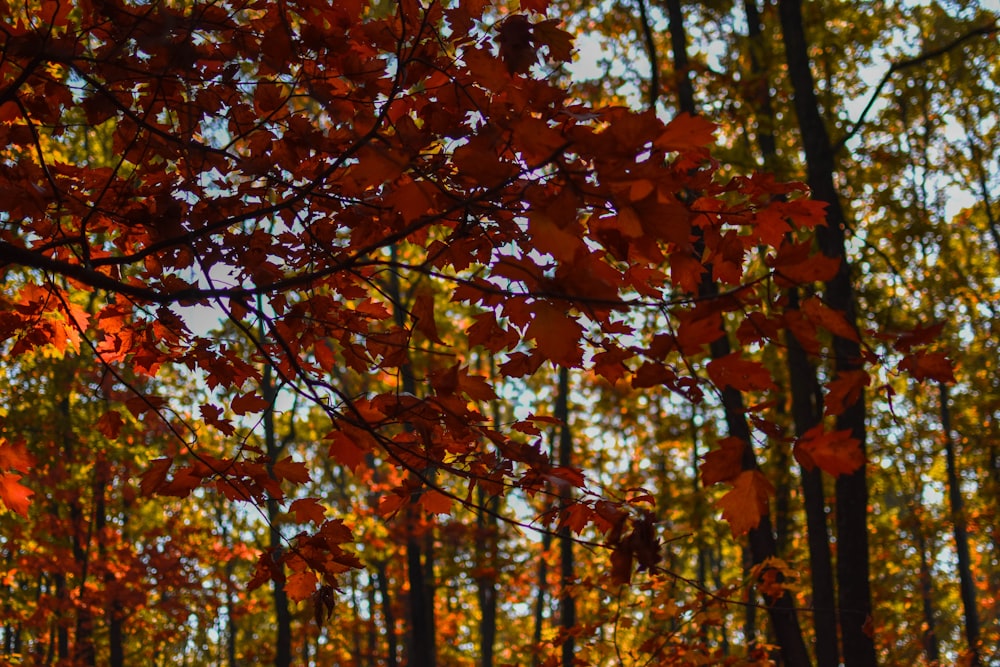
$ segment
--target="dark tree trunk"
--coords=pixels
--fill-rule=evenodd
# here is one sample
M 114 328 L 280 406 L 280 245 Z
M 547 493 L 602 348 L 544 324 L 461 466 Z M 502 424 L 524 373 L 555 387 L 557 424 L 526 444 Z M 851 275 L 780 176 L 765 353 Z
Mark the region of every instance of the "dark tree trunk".
M 965 633 L 971 660 L 968 664 L 972 667 L 982 666 L 979 641 L 980 632 L 974 578 L 972 573 L 968 533 L 964 505 L 957 468 L 955 444 L 952 434 L 948 387 L 943 383 L 939 383 L 940 413 L 945 448 L 950 510 L 953 527 L 965 624 Z
M 395 616 L 389 592 L 388 580 L 385 563 L 381 562 L 376 565 L 376 572 L 383 617 L 385 623 L 387 644 L 387 653 L 388 667 L 398 667 L 398 658 L 395 629 Z
M 576 623 L 575 600 L 566 588 L 575 580 L 573 544 L 570 528 L 564 526 L 559 529 L 560 545 L 560 575 L 562 584 L 559 603 L 561 629 L 566 633 L 562 646 L 562 667 L 570 667 L 574 664 L 575 640 L 570 632 Z M 559 369 L 558 394 L 554 412 L 554 417 L 562 422 L 559 431 L 559 465 L 566 468 L 572 465 L 572 436 L 569 423 L 568 395 L 569 391 L 569 373 L 567 368 L 563 367 Z M 569 485 L 564 485 L 560 492 L 560 503 L 562 508 L 567 507 L 572 501 Z
M 804 642 L 791 595 L 786 590 L 781 597 L 767 608 L 784 663 L 790 667 L 812 665 Z M 694 115 L 696 111 L 693 86 L 688 71 L 688 60 L 686 52 L 686 37 L 680 0 L 666 0 L 670 25 L 673 58 L 677 77 L 678 101 L 680 110 Z M 723 404 L 729 435 L 741 439 L 745 444 L 742 465 L 743 470 L 757 470 L 758 466 L 746 417 L 745 407 L 741 393 L 731 387 L 726 387 L 722 392 Z M 769 515 L 765 512 L 758 526 L 749 532 L 749 543 L 753 565 L 759 564 L 768 558 L 776 555 L 775 539 Z M 715 359 L 728 355 L 731 351 L 728 334 L 724 331 L 710 346 L 711 357 Z M 718 288 L 707 272 L 703 278 L 699 295 L 709 301 L 718 296 Z
M 272 597 L 275 613 L 275 652 L 274 663 L 275 667 L 290 667 L 292 663 L 291 629 L 292 617 L 289 605 L 289 600 L 282 581 L 272 581 Z M 269 466 L 278 460 L 281 453 L 281 448 L 277 440 L 274 420 L 274 402 L 277 395 L 273 377 L 273 371 L 270 365 L 265 364 L 262 376 L 261 390 L 262 398 L 269 403 L 263 415 L 265 450 L 270 462 Z M 284 548 L 279 522 L 281 509 L 277 499 L 269 497 L 266 503 L 269 528 L 269 546 L 273 557 L 277 558 Z M 269 470 L 269 474 L 273 477 L 273 470 Z
M 834 182 L 834 152 L 817 101 L 801 10 L 801 0 L 779 0 L 779 11 L 790 81 L 807 164 L 807 179 L 814 198 L 827 203 L 827 225 L 817 229 L 819 246 L 824 255 L 840 259 L 839 271 L 826 285 L 825 294 L 827 305 L 842 312 L 852 325 L 856 322 L 855 299 L 844 242 L 846 221 Z M 878 664 L 869 625 L 871 609 L 867 515 L 868 496 L 865 465 L 853 473 L 840 475 L 836 482 L 837 550 L 837 588 L 844 663 L 846 667 L 870 667 Z M 858 440 L 862 453 L 866 450 L 865 397 L 863 392 L 858 400 L 837 417 L 837 429 L 850 431 L 852 437 Z M 832 341 L 837 373 L 861 369 L 861 357 L 859 343 L 836 335 Z
M 933 578 L 928 556 L 928 545 L 924 532 L 922 507 L 914 501 L 913 524 L 913 530 L 916 540 L 920 561 L 920 583 L 923 611 L 926 627 L 923 634 L 923 641 L 928 664 L 940 664 L 940 652 L 939 643 L 936 633 L 936 625 L 934 609 L 933 588 L 932 584 Z
M 813 617 L 816 637 L 815 646 L 818 667 L 837 667 L 840 663 L 839 654 L 834 573 L 824 495 L 822 472 L 817 467 L 810 470 L 800 467 L 807 532 L 807 540 L 810 557 Z M 819 423 L 822 415 L 822 394 L 815 370 L 797 339 L 789 330 L 786 334 L 789 386 L 792 396 L 792 413 L 796 436 L 800 436 Z M 798 291 L 793 289 L 789 291 L 789 308 L 798 308 Z

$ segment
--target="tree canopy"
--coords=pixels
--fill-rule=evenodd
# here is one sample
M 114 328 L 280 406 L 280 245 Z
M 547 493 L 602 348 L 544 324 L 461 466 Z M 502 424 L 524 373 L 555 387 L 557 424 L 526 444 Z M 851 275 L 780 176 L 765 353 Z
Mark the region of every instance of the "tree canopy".
M 998 507 L 997 264 L 997 17 L 966 3 L 651 2 L 207 0 L 0 0 L 0 239 L 2 367 L 0 421 L 0 649 L 9 664 L 695 665 L 990 664 L 1000 643 Z

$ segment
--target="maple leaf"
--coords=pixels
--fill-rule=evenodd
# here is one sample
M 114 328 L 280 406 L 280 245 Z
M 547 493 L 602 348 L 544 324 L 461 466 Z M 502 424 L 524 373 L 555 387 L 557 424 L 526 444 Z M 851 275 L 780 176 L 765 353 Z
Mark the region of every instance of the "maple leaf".
M 369 451 L 361 441 L 352 437 L 345 431 L 339 430 L 329 433 L 325 439 L 331 440 L 328 451 L 328 455 L 344 467 L 355 471 L 364 465 Z
M 452 511 L 453 499 L 450 497 L 434 489 L 429 489 L 420 496 L 419 502 L 427 512 L 434 514 L 448 514 Z
M 906 355 L 899 365 L 900 369 L 907 372 L 916 380 L 920 382 L 930 379 L 947 384 L 954 384 L 956 380 L 951 362 L 946 353 L 942 352 L 928 352 L 922 351 Z
M 723 519 L 729 522 L 734 538 L 745 534 L 759 525 L 760 520 L 768 511 L 768 497 L 774 493 L 774 487 L 759 470 L 747 470 L 741 472 L 732 482 L 733 488 L 718 500 L 716 504 L 723 510 Z
M 35 457 L 28 452 L 26 444 L 23 440 L 11 441 L 4 439 L 0 443 L 0 469 L 5 470 L 17 470 L 23 473 L 27 473 L 31 467 L 35 465 Z
M 241 416 L 250 413 L 258 413 L 263 411 L 269 407 L 270 403 L 265 399 L 258 395 L 253 391 L 234 397 L 231 403 L 231 407 L 234 413 Z
M 870 377 L 868 373 L 862 370 L 854 370 L 850 371 L 841 371 L 834 380 L 827 384 L 827 393 L 824 399 L 824 414 L 828 416 L 841 414 L 849 407 L 858 401 L 864 388 L 870 385 Z
M 424 335 L 429 341 L 439 344 L 443 344 L 443 342 L 439 337 L 434 316 L 434 300 L 433 293 L 428 289 L 422 289 L 417 292 L 411 309 L 411 313 L 414 321 L 414 328 Z
M 715 385 L 721 389 L 730 386 L 739 391 L 762 391 L 777 388 L 770 373 L 763 364 L 759 362 L 742 359 L 739 352 L 733 352 L 728 355 L 713 360 L 708 364 L 706 369 L 710 378 Z
M 280 480 L 284 479 L 294 483 L 303 484 L 311 481 L 311 479 L 308 467 L 302 462 L 295 462 L 290 456 L 282 459 L 274 463 L 271 469 L 275 477 Z
M 714 133 L 718 126 L 702 117 L 682 112 L 668 123 L 661 133 L 653 142 L 656 148 L 666 151 L 685 151 L 703 147 L 713 144 L 715 140 Z
M 310 598 L 316 590 L 318 579 L 315 573 L 307 570 L 307 571 L 294 573 L 288 576 L 284 586 L 285 591 L 291 601 L 298 602 Z
M 20 483 L 23 476 L 15 473 L 0 473 L 0 499 L 7 508 L 27 518 L 31 495 L 35 492 Z
M 316 498 L 304 498 L 293 501 L 289 507 L 289 511 L 294 514 L 296 521 L 300 523 L 311 522 L 321 526 L 325 518 L 326 510 Z
M 731 436 L 718 441 L 719 447 L 709 452 L 704 456 L 704 460 L 700 467 L 703 485 L 707 487 L 720 482 L 726 482 L 735 478 L 742 472 L 742 461 L 746 444 L 742 439 Z
M 498 41 L 500 45 L 500 55 L 507 69 L 510 74 L 524 74 L 530 71 L 531 66 L 537 62 L 537 55 L 532 40 L 532 25 L 526 16 L 519 14 L 510 16 L 501 23 L 498 29 L 499 34 Z
M 152 461 L 149 469 L 141 475 L 140 488 L 140 492 L 145 496 L 151 496 L 162 488 L 165 484 L 167 474 L 173 462 L 173 457 L 164 457 Z
M 820 424 L 806 431 L 795 443 L 793 454 L 798 462 L 807 470 L 817 467 L 835 477 L 847 473 L 852 473 L 864 465 L 865 459 L 860 447 L 860 441 L 852 437 L 849 429 L 834 431 L 825 431 L 824 426 Z
M 525 338 L 535 339 L 538 352 L 555 363 L 569 367 L 579 367 L 582 363 L 582 352 L 579 341 L 583 333 L 583 328 L 574 318 L 546 303 L 540 302 L 534 307 L 534 317 L 525 332 Z
M 547 47 L 550 58 L 557 62 L 568 62 L 572 59 L 573 35 L 559 28 L 561 21 L 557 19 L 546 19 L 533 25 L 533 40 L 536 45 Z
M 120 413 L 116 410 L 107 410 L 101 417 L 94 426 L 97 431 L 106 437 L 113 440 L 117 438 L 124 424 Z
M 824 328 L 837 336 L 856 342 L 861 341 L 855 328 L 850 325 L 843 313 L 834 310 L 825 305 L 818 297 L 812 296 L 803 301 L 800 307 L 801 311 L 814 323 Z

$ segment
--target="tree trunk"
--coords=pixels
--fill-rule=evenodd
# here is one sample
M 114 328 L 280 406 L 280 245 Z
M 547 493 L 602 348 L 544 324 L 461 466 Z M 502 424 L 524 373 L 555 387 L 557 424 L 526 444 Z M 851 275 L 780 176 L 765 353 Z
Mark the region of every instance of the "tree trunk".
M 940 413 L 945 449 L 950 511 L 953 527 L 965 624 L 965 632 L 970 660 L 969 667 L 980 667 L 981 661 L 979 642 L 979 625 L 974 578 L 971 567 L 969 540 L 962 493 L 957 469 L 955 443 L 952 437 L 948 387 L 943 383 L 939 383 Z
M 292 663 L 291 630 L 292 619 L 288 598 L 283 581 L 272 581 L 272 597 L 275 613 L 275 629 L 276 633 L 274 667 L 289 667 Z M 263 414 L 263 419 L 265 442 L 265 451 L 269 461 L 268 472 L 274 478 L 272 466 L 278 459 L 281 453 L 281 447 L 277 440 L 274 419 L 274 404 L 276 397 L 276 390 L 271 366 L 265 362 L 262 375 L 261 390 L 262 397 L 268 405 Z M 276 498 L 268 497 L 266 503 L 269 531 L 269 547 L 274 558 L 278 557 L 284 547 L 279 523 L 280 507 Z M 261 341 L 265 337 L 261 329 Z
M 376 566 L 376 572 L 380 598 L 381 598 L 382 612 L 386 630 L 388 667 L 398 667 L 398 660 L 395 630 L 395 617 L 390 597 L 385 562 L 379 562 Z
M 559 603 L 560 615 L 560 627 L 566 634 L 562 644 L 562 667 L 570 667 L 574 664 L 575 640 L 570 632 L 576 623 L 576 613 L 574 596 L 566 589 L 575 579 L 572 535 L 569 527 L 564 526 L 559 529 L 560 545 L 560 564 L 561 590 Z M 569 388 L 569 370 L 563 366 L 559 369 L 558 382 L 558 394 L 553 417 L 561 421 L 559 433 L 559 466 L 566 468 L 570 467 L 572 463 L 572 437 L 569 422 L 568 396 Z M 565 483 L 560 490 L 560 500 L 561 508 L 567 508 L 572 501 L 570 487 Z
M 923 634 L 923 642 L 929 665 L 940 664 L 940 653 L 939 642 L 936 635 L 936 624 L 934 610 L 933 589 L 932 584 L 934 576 L 929 563 L 927 542 L 924 532 L 922 508 L 915 498 L 913 516 L 913 528 L 920 560 L 920 583 L 923 611 L 926 627 Z
M 801 631 L 791 595 L 787 591 L 767 609 L 786 665 L 797 667 L 811 664 Z M 683 14 L 679 0 L 666 0 L 670 25 L 674 65 L 678 78 L 678 101 L 680 110 L 694 115 L 696 111 L 693 87 L 689 75 Z M 743 470 L 756 470 L 758 467 L 741 393 L 730 386 L 721 391 L 729 435 L 741 439 L 745 444 L 742 463 Z M 768 558 L 776 555 L 775 540 L 769 515 L 765 512 L 757 528 L 750 531 L 749 542 L 753 564 L 757 565 Z M 711 357 L 715 359 L 728 355 L 731 350 L 728 334 L 724 331 L 710 346 Z M 718 287 L 707 272 L 703 277 L 699 295 L 707 301 L 718 296 Z
M 839 653 L 834 573 L 826 511 L 822 474 L 819 468 L 808 469 L 800 467 L 803 502 L 806 515 L 807 540 L 810 557 L 810 567 L 817 667 L 836 667 L 840 664 Z M 819 423 L 822 415 L 822 393 L 815 371 L 802 347 L 790 331 L 786 331 L 787 361 L 792 402 L 792 415 L 796 435 L 800 436 Z M 798 290 L 793 288 L 789 293 L 789 309 L 798 308 Z
M 789 75 L 807 164 L 807 179 L 814 198 L 827 203 L 827 225 L 816 229 L 819 246 L 824 255 L 840 259 L 839 271 L 826 285 L 825 294 L 827 305 L 843 313 L 852 326 L 856 321 L 855 299 L 844 242 L 846 220 L 834 183 L 834 151 L 818 107 L 801 10 L 801 0 L 779 0 L 778 4 Z M 868 498 L 865 465 L 853 473 L 840 475 L 836 482 L 837 545 L 837 573 L 839 613 L 845 667 L 870 667 L 878 664 L 869 625 L 871 621 L 867 512 Z M 837 417 L 837 429 L 850 431 L 851 436 L 858 440 L 862 453 L 866 451 L 865 397 L 863 391 L 858 400 Z M 860 347 L 857 342 L 834 335 L 833 344 L 836 371 L 840 373 L 861 369 Z

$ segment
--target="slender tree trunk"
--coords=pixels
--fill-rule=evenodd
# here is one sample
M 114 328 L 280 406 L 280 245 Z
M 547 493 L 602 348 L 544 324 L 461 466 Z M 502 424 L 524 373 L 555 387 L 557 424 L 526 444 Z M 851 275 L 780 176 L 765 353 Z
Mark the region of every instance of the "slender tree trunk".
M 415 529 L 421 522 L 418 508 L 411 504 L 406 511 L 407 526 L 406 550 L 407 576 L 409 587 L 409 651 L 408 666 L 413 667 L 433 667 L 436 663 L 436 648 L 434 610 L 434 568 L 432 551 L 428 548 L 426 555 L 424 547 L 433 547 L 433 532 L 419 535 Z M 389 276 L 388 294 L 393 304 L 395 323 L 402 328 L 406 326 L 406 314 L 402 299 L 402 292 L 398 273 L 394 272 Z M 401 390 L 405 393 L 416 396 L 417 388 L 412 366 L 408 358 L 400 369 Z M 391 251 L 393 260 L 397 257 L 394 246 Z
M 836 667 L 840 664 L 834 575 L 822 475 L 820 468 L 806 469 L 800 466 L 800 474 L 806 520 L 808 546 L 810 557 L 810 569 L 817 667 Z M 802 347 L 790 331 L 786 331 L 787 359 L 790 389 L 792 396 L 792 413 L 796 436 L 800 436 L 819 423 L 822 415 L 822 393 L 815 371 Z M 789 309 L 798 308 L 798 289 L 791 289 L 789 293 Z
M 791 596 L 786 590 L 781 597 L 767 608 L 785 664 L 791 667 L 811 665 Z M 688 61 L 686 51 L 686 37 L 680 0 L 666 0 L 670 25 L 674 65 L 678 76 L 678 97 L 680 110 L 694 115 L 696 111 L 693 86 L 688 71 Z M 756 470 L 758 466 L 741 393 L 730 386 L 721 391 L 729 435 L 741 439 L 745 444 L 742 463 L 743 470 Z M 750 531 L 749 542 L 753 564 L 757 565 L 768 558 L 776 555 L 775 539 L 769 515 L 765 512 L 757 528 Z M 710 344 L 711 357 L 715 359 L 728 355 L 731 351 L 728 335 L 723 329 L 722 335 Z M 718 287 L 707 272 L 703 278 L 699 295 L 707 300 L 718 296 Z
M 810 572 L 813 597 L 813 621 L 815 636 L 815 652 L 818 667 L 837 667 L 840 661 L 833 568 L 821 471 L 817 467 L 810 471 L 800 468 L 810 560 Z M 773 171 L 777 166 L 777 144 L 774 133 L 774 114 L 768 70 L 763 58 L 765 45 L 760 16 L 756 0 L 744 0 L 750 46 L 749 57 L 757 116 L 757 138 L 765 168 Z M 790 330 L 786 330 L 787 362 L 795 436 L 800 436 L 818 424 L 822 416 L 822 394 L 816 371 L 802 347 Z M 799 289 L 793 286 L 788 292 L 790 310 L 798 308 Z
M 575 580 L 573 544 L 570 528 L 564 525 L 559 529 L 560 545 L 560 560 L 561 590 L 559 603 L 560 615 L 560 627 L 566 634 L 562 646 L 562 667 L 570 667 L 574 664 L 575 640 L 570 632 L 576 623 L 575 599 L 567 588 Z M 559 433 L 559 465 L 565 468 L 572 466 L 572 436 L 569 423 L 568 395 L 569 391 L 569 370 L 563 366 L 559 371 L 558 379 L 559 389 L 553 417 L 561 421 Z M 560 491 L 561 508 L 568 507 L 572 500 L 570 487 L 566 484 Z
M 934 609 L 933 586 L 933 574 L 931 570 L 928 555 L 929 550 L 924 532 L 923 519 L 923 509 L 915 497 L 913 516 L 913 528 L 920 560 L 920 583 L 923 611 L 926 627 L 923 634 L 923 642 L 928 663 L 933 665 L 940 664 L 940 652 L 939 643 L 936 633 L 936 625 Z
M 386 629 L 388 667 L 398 667 L 398 658 L 396 642 L 395 625 L 395 617 L 390 596 L 386 569 L 386 565 L 383 561 L 376 564 L 376 572 L 383 616 Z
M 536 576 L 538 587 L 533 618 L 533 642 L 532 667 L 539 667 L 541 663 L 539 649 L 541 644 L 544 622 L 544 611 L 547 605 L 548 591 L 548 567 L 545 555 L 551 546 L 552 538 L 550 532 L 544 532 L 542 538 L 542 554 L 539 559 Z
M 955 444 L 952 434 L 948 387 L 943 383 L 939 383 L 940 413 L 945 448 L 950 510 L 953 527 L 965 624 L 965 633 L 971 660 L 968 664 L 972 667 L 980 667 L 981 661 L 979 642 L 980 629 L 977 607 L 974 576 L 972 572 L 967 525 L 965 514 L 964 505 L 957 468 Z
M 819 246 L 824 255 L 840 259 L 839 272 L 825 284 L 827 305 L 842 312 L 852 326 L 856 321 L 855 299 L 844 242 L 846 219 L 834 183 L 834 153 L 817 101 L 801 10 L 801 0 L 779 0 L 778 4 L 790 81 L 807 164 L 808 183 L 815 199 L 827 202 L 827 225 L 817 229 Z M 848 667 L 871 667 L 878 663 L 869 626 L 871 618 L 867 513 L 868 500 L 866 466 L 855 472 L 838 476 L 836 484 L 837 550 L 837 586 L 844 664 Z M 858 400 L 837 417 L 837 429 L 848 431 L 859 442 L 862 453 L 866 452 L 866 401 L 863 391 Z M 836 372 L 860 370 L 862 363 L 859 343 L 834 335 L 833 344 Z
M 485 509 L 477 515 L 477 564 L 486 570 L 483 575 L 477 578 L 477 592 L 480 611 L 480 667 L 493 667 L 497 625 L 497 561 L 499 537 L 497 515 L 499 508 L 499 496 L 487 497 L 484 487 L 480 485 L 478 489 L 478 504 Z M 501 420 L 499 400 L 493 400 L 491 405 L 492 419 L 494 428 L 499 429 Z M 491 357 L 490 362 L 490 372 L 491 380 L 495 379 L 495 365 Z
M 276 633 L 274 667 L 290 667 L 292 663 L 291 628 L 292 617 L 283 581 L 272 581 L 272 597 L 275 613 L 275 629 Z M 281 448 L 277 440 L 274 419 L 274 404 L 276 397 L 276 389 L 273 378 L 273 370 L 269 364 L 264 364 L 261 387 L 262 398 L 269 403 L 263 415 L 265 450 L 269 460 L 269 474 L 273 477 L 273 472 L 270 468 L 273 463 L 277 461 L 281 453 Z M 273 557 L 277 558 L 284 548 L 279 522 L 280 508 L 277 498 L 267 497 L 266 506 L 269 529 L 269 545 Z

